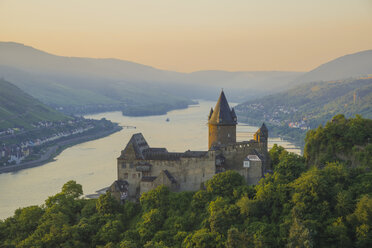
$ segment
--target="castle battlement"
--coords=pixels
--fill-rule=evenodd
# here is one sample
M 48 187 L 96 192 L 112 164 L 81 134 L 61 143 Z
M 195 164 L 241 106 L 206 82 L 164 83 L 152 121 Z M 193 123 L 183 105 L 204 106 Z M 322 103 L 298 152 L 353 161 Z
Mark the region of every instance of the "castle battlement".
M 249 140 L 251 141 L 246 141 L 238 142 L 231 144 L 227 144 L 218 146 L 216 149 L 217 150 L 229 151 L 236 150 L 242 150 L 249 149 L 253 147 L 258 147 L 259 143 L 258 142 L 254 140 Z

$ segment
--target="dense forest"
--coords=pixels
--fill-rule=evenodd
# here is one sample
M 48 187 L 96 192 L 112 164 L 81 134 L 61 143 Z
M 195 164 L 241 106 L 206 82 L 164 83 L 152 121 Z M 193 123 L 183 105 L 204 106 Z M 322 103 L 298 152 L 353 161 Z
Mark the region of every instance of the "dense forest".
M 218 174 L 205 184 L 205 188 L 196 192 L 182 192 L 176 193 L 163 186 L 142 195 L 138 203 L 127 202 L 121 206 L 108 192 L 97 199 L 82 199 L 82 186 L 73 181 L 66 182 L 61 192 L 48 198 L 43 206 L 32 206 L 16 210 L 14 216 L 0 222 L 0 247 L 115 247 L 119 248 L 154 247 L 372 247 L 372 145 L 370 141 L 372 134 L 372 120 L 357 117 L 352 119 L 346 119 L 343 115 L 338 115 L 325 125 L 307 133 L 304 156 L 293 154 L 276 145 L 270 150 L 272 173 L 267 175 L 256 186 L 246 185 L 244 180 L 238 173 L 231 171 Z

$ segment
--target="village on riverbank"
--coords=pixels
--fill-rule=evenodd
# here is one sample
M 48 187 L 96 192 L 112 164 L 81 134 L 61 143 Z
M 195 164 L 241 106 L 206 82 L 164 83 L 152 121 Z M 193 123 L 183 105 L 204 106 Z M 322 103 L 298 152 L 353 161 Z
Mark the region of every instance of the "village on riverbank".
M 0 130 L 0 173 L 13 171 L 36 166 L 41 165 L 51 160 L 64 149 L 72 145 L 91 140 L 100 138 L 109 135 L 122 129 L 119 125 L 103 118 L 100 120 L 85 119 L 81 117 L 77 117 L 71 120 L 56 122 L 43 122 L 35 123 L 33 129 L 25 131 L 20 128 L 15 128 L 4 130 Z

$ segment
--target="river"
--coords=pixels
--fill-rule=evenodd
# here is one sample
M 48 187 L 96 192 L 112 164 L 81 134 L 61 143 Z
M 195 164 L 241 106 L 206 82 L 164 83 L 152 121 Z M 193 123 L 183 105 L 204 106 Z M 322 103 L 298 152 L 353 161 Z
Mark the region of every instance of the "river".
M 150 146 L 155 147 L 165 147 L 170 151 L 203 150 L 207 150 L 207 116 L 211 107 L 215 106 L 215 102 L 207 101 L 199 101 L 199 105 L 193 105 L 186 109 L 170 111 L 167 115 L 142 117 L 130 117 L 122 116 L 121 112 L 110 112 L 84 116 L 88 118 L 97 119 L 105 118 L 118 123 L 124 127 L 121 131 L 100 139 L 76 145 L 65 150 L 51 162 L 44 165 L 15 172 L 0 174 L 0 219 L 6 218 L 14 214 L 14 210 L 20 207 L 43 204 L 47 197 L 59 193 L 64 183 L 70 180 L 75 180 L 83 186 L 84 194 L 92 194 L 97 190 L 110 185 L 116 178 L 116 159 L 129 140 L 132 134 L 139 132 L 143 134 Z M 237 128 L 237 141 L 252 139 L 254 133 L 258 127 L 254 127 L 243 124 L 239 124 Z M 269 138 L 269 148 L 276 142 L 293 152 L 300 153 L 300 149 L 296 147 L 291 143 L 283 140 Z M 125 128 L 128 126 L 137 128 Z M 169 122 L 165 121 L 169 117 Z

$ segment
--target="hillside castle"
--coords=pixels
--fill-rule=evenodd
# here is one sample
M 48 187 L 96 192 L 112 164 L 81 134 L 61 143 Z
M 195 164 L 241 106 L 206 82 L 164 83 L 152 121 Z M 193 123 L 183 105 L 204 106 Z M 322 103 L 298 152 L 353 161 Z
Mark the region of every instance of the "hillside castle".
M 209 139 L 208 140 L 208 151 L 168 152 L 166 148 L 154 148 L 150 147 L 141 133 L 134 134 L 120 155 L 117 159 L 117 170 L 118 180 L 111 185 L 109 190 L 114 196 L 122 201 L 126 199 L 137 199 L 142 193 L 153 189 L 160 185 L 165 185 L 173 191 L 196 191 L 204 187 L 204 183 L 218 173 L 228 170 L 234 170 L 241 174 L 246 180 L 248 184 L 257 184 L 264 174 L 269 165 L 268 146 L 268 130 L 263 123 L 261 127 L 254 135 L 254 139 L 248 141 L 236 142 L 236 132 L 237 118 L 234 109 L 230 109 L 228 102 L 223 91 L 222 91 L 214 109 L 211 109 L 208 118 Z

